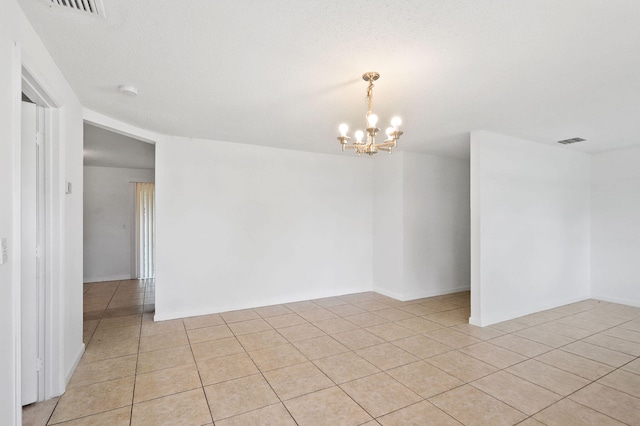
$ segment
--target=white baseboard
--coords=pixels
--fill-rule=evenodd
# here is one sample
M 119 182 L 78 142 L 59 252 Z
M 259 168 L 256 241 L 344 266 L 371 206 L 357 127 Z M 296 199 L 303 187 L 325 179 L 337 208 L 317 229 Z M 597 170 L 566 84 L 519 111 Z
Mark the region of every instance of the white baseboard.
M 376 288 L 372 289 L 349 289 L 345 292 L 333 292 L 329 293 L 321 292 L 302 296 L 295 298 L 281 298 L 271 299 L 263 301 L 243 304 L 233 304 L 213 307 L 205 309 L 184 311 L 162 312 L 162 307 L 156 304 L 156 313 L 154 316 L 154 321 L 162 321 L 210 314 L 244 309 L 248 309 L 266 306 L 330 297 L 340 296 L 371 291 L 402 301 L 406 301 L 455 293 L 469 290 L 470 286 L 466 286 L 416 294 L 412 294 L 410 298 L 403 297 L 402 295 Z
M 120 275 L 114 275 L 86 277 L 83 278 L 83 282 L 86 283 L 100 282 L 113 281 L 129 280 L 133 279 L 130 274 L 122 274 Z
M 65 391 L 67 386 L 81 359 L 85 351 L 85 345 L 86 344 L 82 343 L 79 351 L 72 367 L 67 373 L 65 377 Z
M 397 300 L 401 300 L 402 302 L 402 295 L 398 293 L 393 292 L 389 292 L 385 290 L 381 289 L 374 288 L 373 291 L 375 292 L 394 299 Z
M 608 302 L 626 305 L 636 307 L 640 307 L 640 300 L 636 300 L 623 298 L 613 297 L 607 295 L 599 294 L 595 294 L 591 297 L 594 299 L 600 300 Z
M 154 316 L 154 321 L 162 321 L 224 312 L 268 306 L 317 299 L 329 297 L 333 297 L 372 291 L 371 289 L 365 289 L 351 288 L 344 292 L 316 292 L 292 298 L 283 297 L 273 298 L 267 300 L 255 301 L 244 303 L 215 306 L 210 308 L 195 310 L 162 312 L 162 307 L 156 303 L 156 313 Z
M 491 316 L 487 318 L 470 317 L 468 322 L 472 325 L 483 327 L 510 320 L 535 313 L 582 301 L 590 299 L 592 297 L 586 296 L 585 297 L 571 298 L 557 302 L 553 302 L 515 310 L 508 313 L 495 316 Z
M 404 295 L 399 293 L 391 292 L 387 291 L 383 289 L 375 288 L 372 290 L 375 292 L 392 298 L 401 301 L 409 301 L 419 299 L 444 295 L 466 291 L 470 290 L 470 286 L 463 286 L 454 288 L 442 289 L 434 291 L 428 291 L 413 293 L 409 295 Z
M 479 327 L 484 327 L 484 325 L 482 325 L 482 322 L 480 318 L 474 317 L 469 317 L 469 324 L 472 325 Z
M 459 287 L 451 288 L 440 289 L 435 291 L 427 291 L 414 293 L 406 296 L 398 300 L 407 301 L 425 298 L 440 296 L 455 293 L 462 292 L 470 290 L 470 286 L 466 285 L 468 286 L 463 286 Z

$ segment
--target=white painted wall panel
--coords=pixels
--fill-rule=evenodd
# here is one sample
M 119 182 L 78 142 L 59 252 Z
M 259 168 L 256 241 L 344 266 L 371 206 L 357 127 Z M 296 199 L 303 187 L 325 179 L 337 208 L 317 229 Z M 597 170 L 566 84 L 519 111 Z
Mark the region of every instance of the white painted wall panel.
M 373 159 L 373 178 L 374 192 L 373 215 L 373 290 L 397 299 L 404 299 L 403 223 L 403 156 L 404 152 L 397 152 L 390 156 L 382 153 Z
M 408 300 L 470 289 L 469 244 L 469 161 L 409 152 L 394 153 L 392 157 L 380 155 L 374 161 L 374 226 L 373 230 L 374 242 L 374 290 L 399 299 Z
M 403 196 L 404 294 L 404 299 L 414 299 L 470 289 L 469 216 L 469 161 L 438 156 L 405 152 L 403 160 Z
M 83 262 L 84 282 L 104 281 L 126 279 L 131 278 L 135 271 L 132 267 L 132 231 L 135 227 L 134 218 L 134 203 L 133 182 L 154 182 L 154 170 L 105 167 L 96 167 L 84 166 L 84 258 Z
M 592 229 L 592 297 L 636 306 L 640 306 L 640 148 L 633 148 L 602 153 L 593 155 L 592 188 L 592 206 L 593 212 Z
M 366 159 L 347 156 L 326 155 L 221 142 L 172 138 L 156 143 L 157 266 L 156 319 L 164 319 L 370 290 L 372 286 L 372 207 L 371 162 Z
M 20 256 L 20 247 L 19 242 L 20 232 L 19 221 L 16 225 L 16 215 L 19 215 L 19 198 L 14 197 L 15 191 L 19 191 L 19 135 L 20 117 L 15 100 L 18 92 L 14 83 L 19 77 L 19 57 L 14 44 L 0 35 L 0 98 L 0 179 L 4 184 L 0 186 L 0 238 L 6 238 L 8 245 L 8 260 L 0 266 L 0 283 L 2 287 L 2 296 L 0 302 L 0 418 L 5 419 L 8 425 L 18 424 L 19 420 L 18 408 L 20 404 L 19 380 L 18 337 L 20 332 L 19 323 L 19 312 Z
M 590 156 L 559 147 L 552 147 L 511 137 L 485 132 L 473 132 L 471 138 L 473 179 L 472 230 L 474 241 L 479 241 L 479 249 L 474 255 L 478 264 L 472 290 L 480 292 L 479 305 L 472 304 L 472 322 L 478 325 L 486 325 L 590 297 Z

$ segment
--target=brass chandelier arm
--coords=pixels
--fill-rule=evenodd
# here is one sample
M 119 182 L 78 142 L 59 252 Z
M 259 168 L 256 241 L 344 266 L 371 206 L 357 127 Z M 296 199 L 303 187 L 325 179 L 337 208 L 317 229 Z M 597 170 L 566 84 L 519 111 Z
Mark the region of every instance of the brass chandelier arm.
M 397 145 L 395 140 L 391 140 L 393 141 L 386 141 L 382 143 L 378 144 L 375 144 L 374 146 L 379 148 L 384 147 L 396 147 Z

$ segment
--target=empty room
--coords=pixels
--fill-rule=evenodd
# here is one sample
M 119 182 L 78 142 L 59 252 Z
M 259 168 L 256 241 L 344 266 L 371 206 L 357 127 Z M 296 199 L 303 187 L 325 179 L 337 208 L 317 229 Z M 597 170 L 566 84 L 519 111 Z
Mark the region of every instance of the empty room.
M 640 3 L 631 0 L 503 1 L 244 1 L 6 0 L 0 20 L 0 239 L 0 279 L 5 292 L 0 301 L 0 423 L 10 425 L 640 425 L 640 79 Z

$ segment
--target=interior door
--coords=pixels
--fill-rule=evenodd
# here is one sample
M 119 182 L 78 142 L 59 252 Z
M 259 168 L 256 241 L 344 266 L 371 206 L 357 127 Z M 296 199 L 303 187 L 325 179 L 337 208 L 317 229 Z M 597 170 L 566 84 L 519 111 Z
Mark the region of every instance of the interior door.
M 37 401 L 38 397 L 38 279 L 37 239 L 38 227 L 38 148 L 37 144 L 38 124 L 37 105 L 23 101 L 22 106 L 21 174 L 21 303 L 22 369 L 22 405 L 30 404 Z

